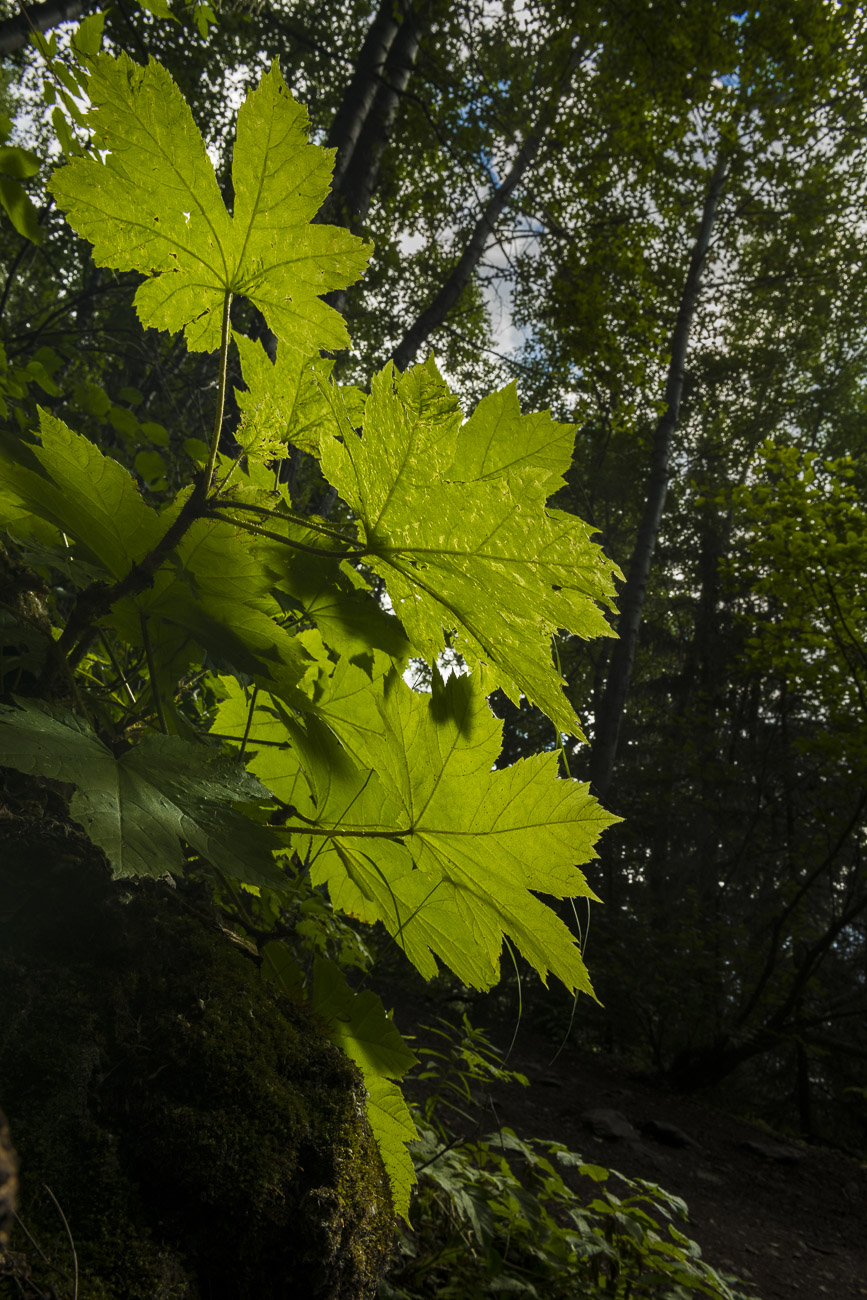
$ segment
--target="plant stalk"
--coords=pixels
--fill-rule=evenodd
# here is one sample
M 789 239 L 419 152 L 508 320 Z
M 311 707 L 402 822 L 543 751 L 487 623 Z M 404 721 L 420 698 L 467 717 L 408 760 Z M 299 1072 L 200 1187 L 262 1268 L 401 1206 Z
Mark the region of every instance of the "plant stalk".
M 203 476 L 204 491 L 207 496 L 211 486 L 217 458 L 224 414 L 227 380 L 228 353 L 230 340 L 230 326 L 229 317 L 232 295 L 230 291 L 225 291 L 221 327 L 221 339 L 219 361 L 219 373 L 217 405 L 208 461 Z

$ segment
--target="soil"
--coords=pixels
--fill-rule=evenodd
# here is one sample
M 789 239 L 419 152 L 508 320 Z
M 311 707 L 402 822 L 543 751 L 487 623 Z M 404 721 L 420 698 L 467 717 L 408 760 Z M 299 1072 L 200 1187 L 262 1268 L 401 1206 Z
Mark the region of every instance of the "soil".
M 863 1300 L 867 1295 L 867 1164 L 831 1149 L 799 1142 L 702 1105 L 695 1094 L 684 1096 L 635 1076 L 615 1060 L 567 1044 L 555 1061 L 551 1040 L 522 1021 L 507 1065 L 527 1075 L 530 1086 L 508 1085 L 491 1090 L 492 1116 L 485 1129 L 508 1125 L 524 1138 L 549 1138 L 565 1144 L 588 1160 L 630 1176 L 650 1180 L 687 1201 L 690 1223 L 678 1226 L 701 1246 L 703 1256 L 713 1267 L 740 1278 L 742 1291 L 758 1300 L 809 1300 L 826 1296 L 838 1300 Z M 390 987 L 382 991 L 386 1005 L 396 1005 L 395 1023 L 407 1033 L 442 1014 L 442 1007 L 406 998 L 406 990 Z M 597 1137 L 586 1112 L 602 1110 L 619 1114 L 635 1132 L 627 1137 Z M 505 1051 L 513 1033 L 489 1030 L 491 1040 Z M 485 1025 L 479 1010 L 470 1016 L 473 1025 Z M 621 1128 L 615 1115 L 608 1123 Z

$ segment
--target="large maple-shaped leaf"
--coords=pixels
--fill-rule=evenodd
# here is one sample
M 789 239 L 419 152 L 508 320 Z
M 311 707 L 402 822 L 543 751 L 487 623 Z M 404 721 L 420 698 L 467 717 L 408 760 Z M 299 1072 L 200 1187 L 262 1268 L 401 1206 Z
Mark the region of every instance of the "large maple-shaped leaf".
M 105 158 L 76 158 L 54 173 L 49 187 L 75 230 L 92 243 L 96 264 L 147 275 L 134 300 L 143 325 L 174 331 L 184 328 L 189 348 L 209 351 L 219 347 L 225 295 L 245 295 L 260 309 L 277 337 L 308 353 L 345 347 L 349 340 L 342 318 L 319 296 L 356 280 L 365 268 L 370 249 L 345 230 L 311 222 L 329 189 L 333 152 L 307 143 L 307 114 L 290 96 L 276 63 L 244 101 L 239 113 L 233 161 L 234 213 L 229 216 L 203 140 L 186 103 L 168 72 L 154 61 L 142 68 L 122 53 L 117 59 L 102 53 L 92 62 L 87 91 L 92 105 L 87 118 Z
M 177 682 L 206 650 L 213 668 L 245 674 L 297 705 L 307 698 L 298 692 L 299 683 L 315 665 L 301 639 L 281 626 L 282 608 L 271 593 L 272 577 L 260 560 L 247 534 L 239 534 L 230 524 L 202 519 L 192 525 L 147 588 L 114 604 L 110 618 L 126 640 L 137 645 L 143 643 L 143 627 L 152 645 L 151 665 L 156 674 L 158 688 L 170 698 Z M 183 500 L 180 496 L 161 517 L 163 530 L 169 526 Z
M 601 831 L 617 819 L 601 808 L 583 783 L 559 779 L 556 754 L 539 755 L 501 771 L 491 770 L 501 748 L 502 725 L 493 715 L 475 676 L 453 677 L 430 696 L 415 694 L 394 674 L 378 703 L 383 728 L 355 738 L 357 756 L 366 766 L 347 765 L 337 772 L 324 753 L 320 765 L 303 763 L 316 812 L 314 833 L 296 837 L 298 850 L 310 856 L 312 880 L 328 885 L 334 905 L 367 921 L 381 920 L 425 977 L 435 974 L 438 955 L 468 984 L 486 989 L 497 981 L 503 939 L 509 938 L 544 979 L 551 971 L 569 987 L 591 991 L 586 971 L 573 936 L 553 911 L 535 896 L 538 891 L 562 898 L 593 895 L 578 865 L 595 856 L 593 847 Z
M 38 701 L 20 701 L 16 707 L 0 706 L 0 764 L 76 786 L 70 805 L 70 817 L 82 824 L 92 841 L 104 850 L 116 876 L 156 876 L 183 868 L 182 840 L 227 874 L 246 883 L 279 888 L 284 879 L 272 856 L 278 844 L 272 832 L 234 809 L 233 802 L 258 802 L 269 797 L 267 791 L 238 763 L 173 736 L 151 735 L 117 759 L 81 718 Z
M 611 606 L 615 568 L 578 517 L 544 507 L 547 496 L 559 486 L 570 459 L 572 435 L 545 416 L 521 416 L 513 388 L 482 403 L 467 424 L 431 360 L 398 377 L 390 366 L 374 379 L 360 438 L 341 412 L 339 395 L 332 390 L 334 417 L 342 422 L 343 439 L 322 440 L 323 470 L 358 517 L 366 564 L 385 578 L 392 604 L 414 646 L 432 663 L 444 648 L 447 633 L 470 664 L 487 664 L 492 671 L 491 689 L 499 685 L 516 703 L 522 692 L 563 730 L 581 734 L 578 722 L 562 691 L 563 684 L 551 661 L 551 638 L 560 628 L 585 638 L 613 634 L 600 606 Z

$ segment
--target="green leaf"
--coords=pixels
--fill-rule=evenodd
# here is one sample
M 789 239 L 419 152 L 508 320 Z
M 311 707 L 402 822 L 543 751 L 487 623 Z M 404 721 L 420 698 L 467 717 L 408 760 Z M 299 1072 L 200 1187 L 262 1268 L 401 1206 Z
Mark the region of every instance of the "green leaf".
M 115 578 L 120 578 L 158 542 L 164 530 L 156 513 L 145 504 L 129 472 L 114 460 L 103 455 L 95 445 L 40 408 L 41 447 L 20 442 L 16 448 L 10 439 L 0 442 L 0 463 L 3 469 L 2 495 L 76 540 Z
M 4 764 L 22 771 L 76 785 L 69 814 L 83 825 L 92 841 L 104 850 L 116 876 L 158 876 L 184 868 L 179 842 L 185 841 L 211 863 L 234 878 L 250 884 L 279 887 L 285 879 L 271 856 L 278 843 L 269 829 L 245 817 L 231 806 L 233 802 L 260 802 L 268 793 L 241 765 L 201 746 L 168 736 L 149 735 L 117 759 L 86 723 L 70 712 L 35 701 L 0 707 L 0 755 Z
M 397 1083 L 418 1060 L 385 1012 L 378 996 L 369 990 L 354 994 L 339 967 L 318 957 L 314 969 L 313 1008 L 325 1021 L 331 1040 L 357 1064 L 362 1073 L 368 1095 L 368 1117 L 389 1178 L 395 1210 L 408 1221 L 410 1188 L 415 1181 L 414 1169 L 406 1145 L 419 1136 Z
M 237 333 L 233 335 L 239 353 L 245 389 L 235 389 L 243 425 L 269 433 L 281 444 L 291 443 L 302 450 L 318 456 L 324 426 L 334 434 L 340 431 L 334 424 L 330 401 L 322 386 L 331 374 L 335 362 L 317 356 L 312 356 L 278 343 L 275 362 L 271 362 L 262 344 Z M 340 391 L 353 416 L 360 422 L 364 399 L 359 390 L 344 385 Z
M 313 1006 L 329 1025 L 332 1039 L 368 1074 L 376 1074 L 399 1080 L 417 1063 L 416 1054 L 410 1049 L 392 1021 L 385 1013 L 380 998 L 371 990 L 354 993 L 337 965 L 318 957 L 315 964 Z
M 134 465 L 136 471 L 146 483 L 155 481 L 164 478 L 166 471 L 166 465 L 164 459 L 159 453 L 152 450 L 143 450 L 138 452 L 135 458 Z
M 349 563 L 319 555 L 293 552 L 284 547 L 265 544 L 260 550 L 270 563 L 280 592 L 287 596 L 286 605 L 316 624 L 325 642 L 341 656 L 349 658 L 381 651 L 390 657 L 395 666 L 405 667 L 411 648 L 399 619 L 384 611 L 364 580 Z M 294 541 L 313 547 L 322 545 L 322 538 L 313 527 L 304 529 L 288 524 L 277 524 L 277 528 Z
M 559 779 L 556 754 L 539 755 L 500 771 L 491 770 L 500 752 L 502 725 L 494 716 L 475 677 L 452 677 L 429 697 L 413 693 L 393 674 L 380 707 L 383 729 L 356 738 L 358 756 L 369 770 L 333 773 L 312 788 L 320 835 L 298 836 L 299 853 L 311 853 L 311 880 L 328 885 L 334 905 L 369 922 L 380 919 L 424 976 L 435 975 L 437 955 L 467 984 L 486 989 L 497 981 L 503 938 L 509 938 L 544 980 L 550 971 L 570 988 L 593 993 L 578 947 L 565 924 L 535 896 L 538 891 L 560 897 L 595 897 L 577 866 L 595 856 L 593 845 L 603 829 L 617 820 L 600 807 L 584 783 Z
M 196 25 L 200 35 L 203 40 L 207 39 L 209 27 L 218 24 L 218 19 L 212 7 L 206 3 L 194 3 L 192 7 Z
M 51 117 L 58 141 L 64 154 L 72 160 L 80 157 L 82 150 L 71 129 L 63 110 L 59 106 L 55 106 L 52 111 Z
M 141 68 L 125 56 L 97 55 L 87 89 L 93 106 L 87 118 L 106 159 L 78 158 L 54 173 L 49 187 L 76 231 L 91 241 L 96 264 L 147 274 L 134 299 L 143 324 L 173 332 L 184 328 L 189 348 L 208 351 L 218 348 L 225 295 L 246 295 L 262 312 L 277 337 L 306 353 L 345 347 L 349 341 L 341 316 L 320 300 L 320 295 L 353 282 L 364 270 L 370 250 L 344 229 L 310 224 L 327 193 L 333 163 L 329 151 L 307 143 L 308 117 L 289 93 L 275 63 L 239 111 L 233 167 L 234 216 L 227 212 L 202 138 L 183 97 L 167 71 L 154 61 Z
M 245 690 L 234 678 L 220 677 L 220 686 L 225 696 L 217 710 L 212 730 L 218 737 L 228 737 L 244 743 L 248 769 L 283 803 L 296 808 L 303 816 L 315 816 L 315 808 L 310 799 L 310 785 L 302 770 L 299 754 L 292 746 L 293 732 L 286 715 L 267 692 Z
M 517 385 L 513 382 L 505 388 L 482 399 L 460 431 L 455 458 L 445 475 L 448 479 L 469 482 L 508 477 L 515 486 L 544 499 L 558 491 L 565 483 L 564 474 L 571 464 L 574 445 L 574 426 L 555 422 L 549 411 L 522 415 L 517 394 Z
M 446 645 L 446 633 L 470 665 L 489 665 L 493 683 L 517 703 L 522 693 L 545 712 L 560 730 L 581 734 L 578 722 L 561 689 L 563 684 L 551 661 L 551 638 L 560 628 L 585 638 L 613 634 L 600 606 L 612 606 L 614 565 L 590 539 L 590 531 L 577 517 L 543 507 L 546 494 L 561 482 L 571 440 L 546 417 L 520 417 L 513 391 L 483 403 L 463 429 L 461 411 L 431 360 L 397 377 L 390 365 L 375 379 L 365 409 L 363 438 L 357 437 L 332 391 L 332 407 L 343 428 L 343 440 L 323 442 L 322 469 L 359 518 L 366 563 L 385 578 L 392 604 L 414 646 L 433 664 Z M 453 478 L 458 473 L 479 477 Z
M 38 171 L 41 165 L 40 160 L 37 155 L 26 149 L 16 146 L 1 146 L 0 151 L 0 173 L 17 180 L 32 178 Z
M 200 519 L 183 536 L 169 562 L 159 570 L 149 588 L 116 604 L 111 615 L 129 642 L 141 644 L 140 619 L 143 614 L 158 633 L 158 649 L 169 689 L 197 655 L 196 646 L 205 647 L 218 670 L 241 672 L 259 681 L 265 688 L 300 706 L 307 700 L 297 687 L 314 664 L 302 641 L 279 625 L 282 610 L 270 591 L 272 578 L 243 534 L 236 534 L 231 526 Z M 162 530 L 170 526 L 170 511 L 161 516 Z
M 102 42 L 104 25 L 107 11 L 98 10 L 84 18 L 71 38 L 71 44 L 74 52 L 78 58 L 86 60 L 95 58 L 99 51 Z
M 141 0 L 143 8 L 158 18 L 178 21 L 171 11 L 165 0 Z
M 42 232 L 38 222 L 38 211 L 19 182 L 5 177 L 0 177 L 0 203 L 10 219 L 17 232 L 23 237 L 36 244 L 42 244 Z

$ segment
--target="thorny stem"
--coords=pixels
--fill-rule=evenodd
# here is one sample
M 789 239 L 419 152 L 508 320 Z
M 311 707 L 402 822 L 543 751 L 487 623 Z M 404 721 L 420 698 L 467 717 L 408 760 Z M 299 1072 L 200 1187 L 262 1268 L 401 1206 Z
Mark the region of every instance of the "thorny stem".
M 369 553 L 366 549 L 358 549 L 343 551 L 332 550 L 311 546 L 291 539 L 272 530 L 266 529 L 260 526 L 235 519 L 212 508 L 208 513 L 210 518 L 231 524 L 254 535 L 270 539 L 297 550 L 320 557 L 339 560 L 355 558 L 359 558 Z
M 169 734 L 157 683 L 157 678 L 150 637 L 147 627 L 147 616 L 143 613 L 140 617 L 140 623 L 151 687 L 161 731 L 165 734 Z
M 230 340 L 229 317 L 232 295 L 227 289 L 224 296 L 223 312 L 221 324 L 221 339 L 219 361 L 219 374 L 217 404 L 208 462 L 203 477 L 206 494 L 210 488 L 215 468 L 223 422 L 227 381 L 228 353 Z
M 116 673 L 121 684 L 125 689 L 133 707 L 137 704 L 136 697 L 128 680 L 123 670 L 120 665 L 109 640 L 104 631 L 100 630 L 99 637 L 109 657 L 111 663 Z

